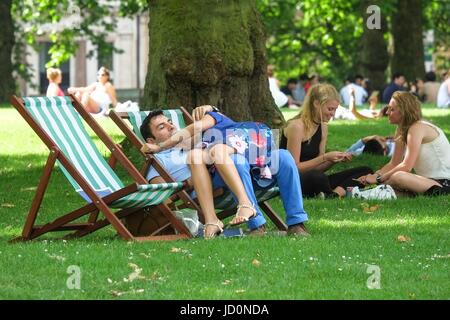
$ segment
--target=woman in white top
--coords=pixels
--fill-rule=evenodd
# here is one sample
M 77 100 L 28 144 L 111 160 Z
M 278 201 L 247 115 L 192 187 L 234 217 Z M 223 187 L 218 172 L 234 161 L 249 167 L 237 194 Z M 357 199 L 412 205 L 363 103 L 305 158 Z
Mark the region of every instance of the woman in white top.
M 440 86 L 438 91 L 437 100 L 437 107 L 442 108 L 449 108 L 450 106 L 450 69 L 444 76 L 444 80 L 442 84 Z
M 68 93 L 76 95 L 81 101 L 86 110 L 91 113 L 95 114 L 104 113 L 108 111 L 110 104 L 113 108 L 117 103 L 116 92 L 113 86 L 110 81 L 110 74 L 108 69 L 102 66 L 98 71 L 97 76 L 98 82 L 96 82 L 87 87 L 71 87 L 68 89 Z
M 450 192 L 450 144 L 443 131 L 439 128 L 428 122 L 422 120 L 421 109 L 419 100 L 412 93 L 396 91 L 389 103 L 388 117 L 391 124 L 397 125 L 395 136 L 395 150 L 390 162 L 374 173 L 359 178 L 361 183 L 366 184 L 382 183 L 392 185 L 396 190 L 417 193 L 423 193 L 427 195 L 446 194 Z M 416 174 L 410 173 L 413 168 Z

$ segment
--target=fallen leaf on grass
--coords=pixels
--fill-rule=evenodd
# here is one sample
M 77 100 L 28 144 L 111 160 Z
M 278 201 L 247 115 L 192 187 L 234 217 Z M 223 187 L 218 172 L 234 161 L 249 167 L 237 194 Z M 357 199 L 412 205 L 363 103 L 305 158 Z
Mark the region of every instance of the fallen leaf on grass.
M 31 187 L 21 188 L 21 191 L 34 191 L 38 188 L 34 186 L 35 187 Z
M 170 251 L 170 252 L 175 253 L 182 252 L 182 249 L 180 248 L 172 247 Z
M 117 296 L 117 297 L 121 296 L 125 294 L 130 294 L 143 293 L 144 291 L 144 289 L 136 289 L 138 290 L 133 290 L 122 292 L 121 292 L 114 290 L 110 292 L 113 296 Z
M 450 258 L 450 254 L 442 256 L 440 255 L 434 255 L 433 258 L 442 259 Z
M 10 208 L 12 208 L 16 206 L 13 204 L 8 203 L 5 203 L 1 204 L 1 207 Z
M 56 255 L 52 255 L 48 254 L 48 258 L 49 257 L 53 259 L 57 259 L 56 260 L 64 262 L 66 259 L 65 257 Z
M 352 208 L 352 212 L 358 212 L 358 209 L 356 208 Z
M 373 213 L 378 210 L 380 206 L 379 205 L 375 205 L 373 206 L 369 206 L 371 207 L 367 206 L 363 207 L 363 211 L 366 213 Z
M 243 289 L 239 289 L 234 292 L 236 293 L 243 293 L 246 291 Z
M 163 276 L 161 276 L 156 270 L 150 277 L 151 280 L 154 281 L 163 281 L 165 280 Z
M 133 269 L 133 272 L 129 274 L 128 278 L 126 278 L 125 277 L 124 282 L 131 282 L 135 280 L 136 279 L 145 279 L 145 277 L 141 276 L 140 273 L 142 272 L 142 268 L 139 268 L 136 264 L 130 263 L 127 265 Z
M 258 267 L 262 264 L 261 263 L 259 260 L 255 259 L 253 259 L 252 264 L 253 266 Z
M 223 280 L 222 285 L 227 285 L 231 283 L 231 280 L 228 280 L 228 279 L 224 281 Z
M 411 240 L 409 237 L 403 235 L 399 235 L 397 238 L 398 241 L 401 242 L 407 242 Z

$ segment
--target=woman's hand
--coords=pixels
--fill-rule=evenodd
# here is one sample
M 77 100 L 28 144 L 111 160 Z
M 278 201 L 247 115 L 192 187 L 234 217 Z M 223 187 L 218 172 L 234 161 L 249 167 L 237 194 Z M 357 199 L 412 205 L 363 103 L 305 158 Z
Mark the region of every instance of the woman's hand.
M 213 109 L 211 105 L 201 105 L 203 106 L 196 107 L 192 112 L 192 116 L 194 120 L 194 121 L 198 121 L 202 119 L 206 113 L 206 112 L 210 112 L 214 110 Z
M 158 145 L 157 144 L 145 143 L 141 148 L 141 152 L 146 153 L 157 153 L 161 151 L 161 147 Z
M 338 163 L 342 162 L 351 161 L 352 159 L 352 155 L 349 153 L 336 151 L 332 151 L 324 154 L 324 160 L 329 161 L 333 163 Z

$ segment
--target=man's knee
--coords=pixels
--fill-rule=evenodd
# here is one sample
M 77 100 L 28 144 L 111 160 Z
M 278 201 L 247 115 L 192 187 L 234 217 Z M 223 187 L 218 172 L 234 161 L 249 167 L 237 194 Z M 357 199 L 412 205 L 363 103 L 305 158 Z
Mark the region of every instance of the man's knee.
M 232 148 L 226 145 L 222 144 L 217 144 L 212 147 L 209 151 L 209 155 L 213 162 L 220 164 L 227 163 L 230 155 L 233 151 Z

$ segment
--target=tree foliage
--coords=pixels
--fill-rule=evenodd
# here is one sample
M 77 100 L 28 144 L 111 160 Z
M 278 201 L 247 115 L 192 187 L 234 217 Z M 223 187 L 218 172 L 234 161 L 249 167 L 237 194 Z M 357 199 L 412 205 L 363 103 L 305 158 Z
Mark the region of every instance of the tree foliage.
M 117 18 L 121 16 L 133 16 L 147 9 L 145 0 L 133 0 L 121 1 L 105 0 L 101 1 L 93 0 L 13 0 L 11 11 L 15 22 L 15 36 L 17 40 L 14 56 L 15 69 L 23 78 L 30 80 L 30 66 L 26 64 L 24 57 L 26 44 L 37 48 L 39 39 L 45 36 L 51 41 L 51 46 L 49 51 L 50 59 L 45 66 L 58 66 L 76 53 L 79 39 L 90 39 L 95 49 L 106 55 L 112 52 L 121 52 L 111 43 L 107 41 L 107 36 L 117 28 Z M 93 52 L 88 52 L 88 57 L 92 56 Z
M 269 38 L 267 45 L 270 64 L 275 64 L 278 77 L 284 81 L 289 77 L 296 77 L 302 73 L 318 73 L 330 82 L 340 85 L 343 79 L 348 75 L 360 71 L 361 60 L 364 55 L 377 55 L 377 52 L 364 52 L 368 48 L 373 51 L 378 49 L 376 46 L 364 46 L 365 41 L 363 37 L 367 16 L 361 7 L 366 3 L 378 5 L 381 10 L 382 19 L 386 23 L 386 27 L 383 31 L 386 42 L 395 43 L 395 36 L 392 32 L 392 23 L 399 7 L 399 0 L 375 0 L 371 1 L 349 0 L 286 0 L 282 1 L 272 0 L 259 0 L 258 5 L 264 19 Z M 437 50 L 448 51 L 450 40 L 450 2 L 445 0 L 422 0 L 422 10 L 423 30 L 433 29 L 435 33 L 435 46 L 429 49 L 431 54 Z M 395 55 L 392 47 L 388 48 L 390 54 L 389 58 L 393 59 Z M 413 10 L 411 6 L 407 5 L 403 10 Z M 438 61 L 438 67 L 445 64 Z M 382 45 L 378 50 L 386 50 Z

